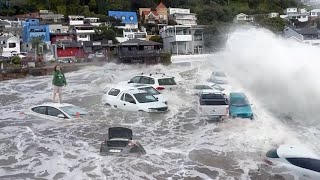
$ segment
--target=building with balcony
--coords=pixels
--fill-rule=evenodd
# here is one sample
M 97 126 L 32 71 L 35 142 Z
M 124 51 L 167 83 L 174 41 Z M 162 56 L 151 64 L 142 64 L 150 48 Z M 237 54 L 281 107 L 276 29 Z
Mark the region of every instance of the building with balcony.
M 27 19 L 26 21 L 22 22 L 23 28 L 23 43 L 31 43 L 32 39 L 37 37 L 41 38 L 42 41 L 46 43 L 50 43 L 50 38 L 49 25 L 40 25 L 39 22 L 40 22 L 39 19 Z
M 135 39 L 146 40 L 147 34 L 147 32 L 143 32 L 136 29 L 124 29 L 123 32 L 123 37 L 116 37 L 116 38 L 119 42 L 120 43 L 133 39 Z
M 165 52 L 169 52 L 172 54 L 199 54 L 203 53 L 204 44 L 203 33 L 203 29 L 202 27 L 192 26 L 177 25 L 173 26 L 167 26 L 160 30 L 160 34 L 163 40 L 163 47 Z
M 253 22 L 254 20 L 255 19 L 251 16 L 247 15 L 243 13 L 241 13 L 237 15 L 236 16 L 234 20 L 234 22 L 240 23 L 244 23 Z
M 73 36 L 73 32 L 69 29 L 69 26 L 64 26 L 61 24 L 51 24 L 50 26 L 49 24 L 50 38 L 51 44 L 55 44 L 56 42 L 65 41 L 70 42 L 76 40 L 74 34 Z
M 69 24 L 70 26 L 79 25 L 83 25 L 84 23 L 84 18 L 86 17 L 82 16 L 75 15 L 72 15 L 68 16 L 69 20 Z
M 3 19 L 2 21 L 0 18 L 0 31 L 4 32 L 5 33 L 9 33 L 16 37 L 18 37 L 20 39 L 22 36 L 22 21 L 14 20 Z
M 307 10 L 303 8 L 304 9 L 292 8 L 288 8 L 284 11 L 285 15 L 280 15 L 280 17 L 289 21 L 293 23 L 304 23 L 309 21 L 310 16 L 310 12 L 307 12 Z
M 40 10 L 39 12 L 39 16 L 42 22 L 43 20 L 46 23 L 62 23 L 64 20 L 64 15 L 62 14 L 56 14 L 51 11 L 47 10 Z
M 297 28 L 290 26 L 289 26 L 285 28 L 283 32 L 284 33 L 284 37 L 291 39 L 293 39 L 303 43 L 318 46 L 320 46 L 320 31 L 319 29 L 315 27 L 301 28 Z
M 99 22 L 99 18 L 93 17 L 88 17 L 84 18 L 84 24 L 86 25 L 99 26 L 103 23 Z
M 55 59 L 76 58 L 86 58 L 87 56 L 87 55 L 84 51 L 82 44 L 82 42 L 77 42 L 73 41 L 71 42 L 56 42 L 56 43 L 52 45 L 52 53 Z
M 7 57 L 9 57 L 20 54 L 20 38 L 16 37 L 9 33 L 3 33 L 0 37 L 0 56 Z
M 151 10 L 151 8 L 139 8 L 139 13 L 140 21 L 143 23 L 160 24 L 167 24 L 168 22 L 168 15 L 167 8 L 161 1 L 158 6 L 154 9 L 156 10 Z
M 168 18 L 171 20 L 173 20 L 179 25 L 185 25 L 189 26 L 193 25 L 197 25 L 197 21 L 196 14 L 190 12 L 190 9 L 174 8 L 168 8 L 169 16 Z
M 112 16 L 116 18 L 117 19 L 121 19 L 121 21 L 123 25 L 119 26 L 117 26 L 117 28 L 126 29 L 138 29 L 138 21 L 136 12 L 120 11 L 108 11 L 108 16 Z
M 120 63 L 142 63 L 153 64 L 158 63 L 161 59 L 162 53 L 163 55 L 162 45 L 163 44 L 151 41 L 145 41 L 137 39 L 132 39 L 119 44 L 118 49 L 118 56 Z
M 94 28 L 92 25 L 77 25 L 79 26 L 74 26 L 73 31 L 74 36 L 75 34 L 76 40 L 77 41 L 91 41 L 92 37 L 95 33 Z

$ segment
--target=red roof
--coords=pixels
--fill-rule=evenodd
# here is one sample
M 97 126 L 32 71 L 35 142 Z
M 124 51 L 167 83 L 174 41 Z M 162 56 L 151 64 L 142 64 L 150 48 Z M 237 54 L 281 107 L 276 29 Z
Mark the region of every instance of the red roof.
M 161 1 L 158 6 L 157 5 L 156 9 L 161 8 L 167 8 Z
M 156 16 L 158 16 L 158 13 L 155 11 L 143 11 L 143 15 L 145 16 L 150 14 L 150 12 L 154 14 Z

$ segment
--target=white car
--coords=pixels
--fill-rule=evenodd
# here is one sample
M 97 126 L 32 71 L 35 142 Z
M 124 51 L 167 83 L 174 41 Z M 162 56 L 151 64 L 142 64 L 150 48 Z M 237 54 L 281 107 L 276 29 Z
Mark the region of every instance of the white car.
M 267 152 L 265 161 L 268 165 L 275 166 L 279 166 L 284 167 L 291 170 L 297 174 L 299 176 L 304 178 L 305 179 L 316 180 L 320 179 L 320 160 L 319 156 L 310 150 L 304 147 L 298 146 L 284 145 L 280 145 L 279 148 L 270 150 Z
M 225 73 L 221 71 L 215 71 L 217 72 L 212 72 L 211 76 L 209 80 L 211 82 L 213 82 L 219 84 L 227 84 L 228 82 L 228 81 L 227 77 Z
M 129 84 L 130 87 L 135 88 L 139 90 L 145 91 L 149 93 L 158 99 L 159 101 L 164 103 L 167 104 L 168 99 L 157 90 L 153 87 L 148 85 L 138 84 Z
M 168 110 L 168 106 L 149 93 L 145 91 L 135 89 L 131 90 L 127 90 L 121 91 L 119 89 L 111 88 L 111 89 L 107 91 L 106 95 L 104 96 L 103 100 L 106 105 L 110 105 L 112 108 L 124 110 L 129 111 L 136 111 L 155 112 L 165 112 Z
M 141 75 L 138 75 L 134 77 L 128 81 L 128 84 L 140 84 L 149 85 L 153 87 L 158 90 L 169 90 L 176 89 L 177 85 L 177 84 L 174 79 L 174 77 L 166 75 L 167 74 L 162 73 L 146 74 L 142 73 Z
M 65 103 L 46 103 L 40 105 L 34 106 L 30 108 L 28 113 L 30 114 L 44 118 L 63 119 L 73 119 L 85 117 L 89 113 L 79 107 L 71 104 Z
M 209 85 L 203 84 L 198 84 L 194 85 L 192 94 L 195 95 L 201 95 L 199 94 L 203 91 L 201 90 L 214 90 L 214 88 Z

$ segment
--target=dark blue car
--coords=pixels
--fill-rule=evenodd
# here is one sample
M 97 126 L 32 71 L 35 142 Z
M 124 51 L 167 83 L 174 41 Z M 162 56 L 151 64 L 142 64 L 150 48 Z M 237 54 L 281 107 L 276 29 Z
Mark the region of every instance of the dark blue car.
M 243 118 L 247 118 L 254 119 L 254 114 L 253 114 L 251 106 L 245 94 L 243 93 L 230 93 L 229 106 L 229 114 L 231 118 L 238 118 L 236 117 Z

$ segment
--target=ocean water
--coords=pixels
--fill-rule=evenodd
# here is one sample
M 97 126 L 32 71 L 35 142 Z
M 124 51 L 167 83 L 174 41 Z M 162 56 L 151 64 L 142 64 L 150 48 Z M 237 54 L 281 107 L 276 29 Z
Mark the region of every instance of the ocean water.
M 187 66 L 171 65 L 167 67 L 162 66 L 128 65 L 107 64 L 102 67 L 87 67 L 79 71 L 65 74 L 69 85 L 63 89 L 63 101 L 85 108 L 94 115 L 88 119 L 69 121 L 54 121 L 26 114 L 29 107 L 35 105 L 51 101 L 52 95 L 51 76 L 36 77 L 0 82 L 0 179 L 73 179 L 77 180 L 88 179 L 228 179 L 299 179 L 290 170 L 279 168 L 271 168 L 262 162 L 267 150 L 283 143 L 300 144 L 319 151 L 319 127 L 317 109 L 319 102 L 319 89 L 317 53 L 318 48 L 282 39 L 263 29 L 250 28 L 245 30 L 239 29 L 231 33 L 225 51 L 210 55 L 173 57 L 173 59 L 200 60 L 205 62 Z M 129 80 L 133 76 L 142 72 L 164 72 L 175 77 L 178 84 L 178 90 L 162 93 L 169 98 L 169 112 L 162 114 L 151 114 L 139 112 L 126 112 L 108 108 L 101 103 L 101 98 L 104 88 L 111 84 Z M 243 119 L 229 119 L 223 122 L 212 122 L 199 117 L 197 113 L 197 97 L 191 94 L 194 83 L 205 83 L 211 72 L 218 69 L 225 71 L 230 81 L 229 86 L 230 91 L 241 91 L 246 93 L 257 117 L 254 121 Z M 133 129 L 134 139 L 139 141 L 147 151 L 146 155 L 139 157 L 99 156 L 100 143 L 107 138 L 108 127 L 123 126 Z

